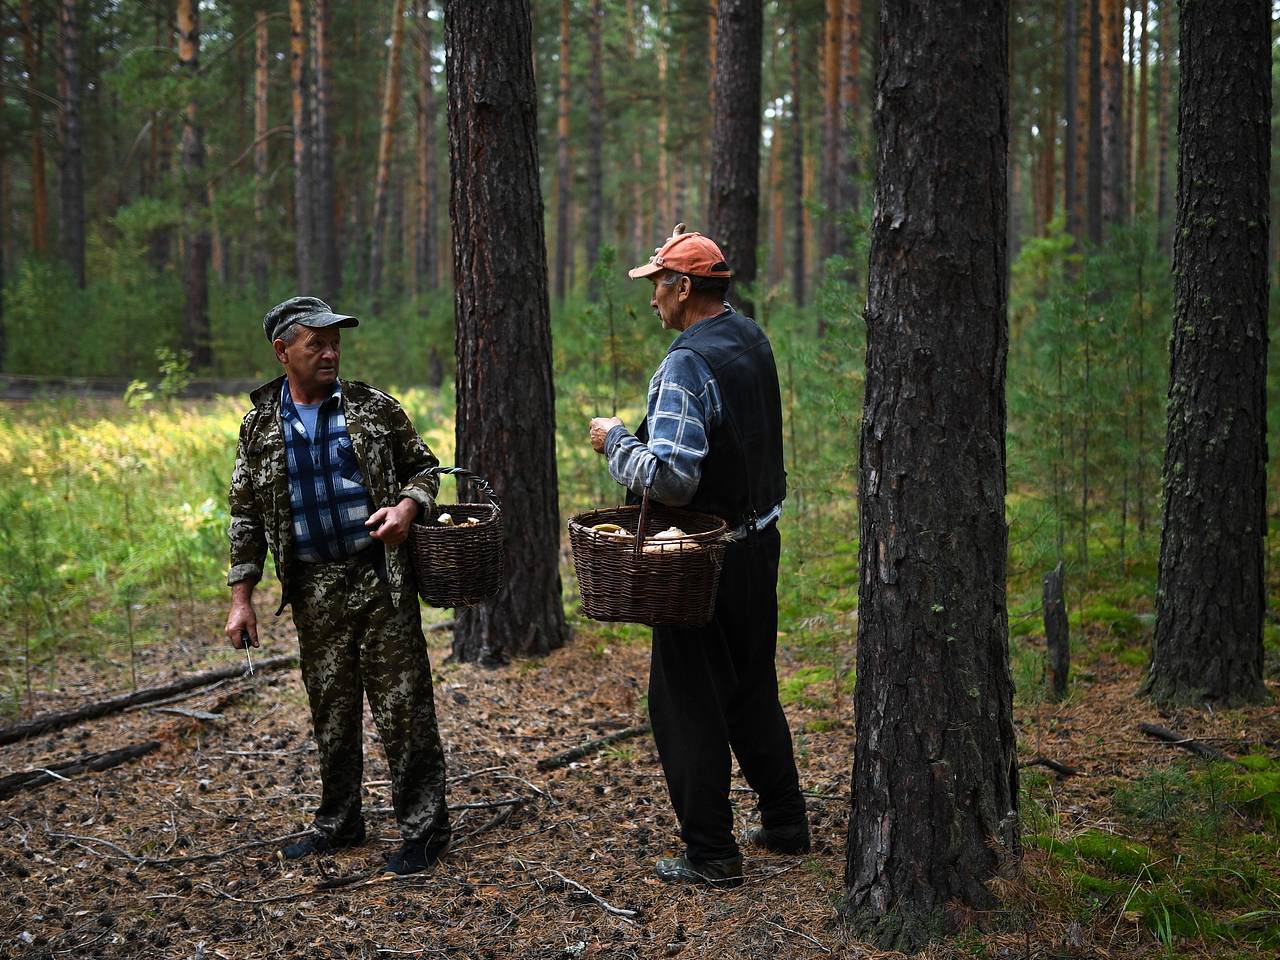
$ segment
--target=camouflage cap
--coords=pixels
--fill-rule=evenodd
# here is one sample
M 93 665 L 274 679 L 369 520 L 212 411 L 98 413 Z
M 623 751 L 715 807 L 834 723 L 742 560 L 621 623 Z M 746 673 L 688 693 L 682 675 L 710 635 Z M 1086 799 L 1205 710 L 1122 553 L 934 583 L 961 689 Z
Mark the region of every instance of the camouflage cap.
M 269 342 L 273 342 L 291 325 L 295 323 L 314 328 L 333 326 L 346 327 L 358 326 L 358 318 L 333 313 L 328 304 L 318 298 L 305 296 L 297 296 L 289 299 L 271 308 L 265 315 L 263 321 L 264 332 Z

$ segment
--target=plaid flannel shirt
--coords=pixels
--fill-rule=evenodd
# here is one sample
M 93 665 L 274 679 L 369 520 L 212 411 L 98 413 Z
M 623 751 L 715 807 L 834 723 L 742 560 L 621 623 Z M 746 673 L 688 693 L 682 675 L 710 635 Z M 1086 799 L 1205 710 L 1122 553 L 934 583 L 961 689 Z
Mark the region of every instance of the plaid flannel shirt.
M 682 506 L 692 501 L 701 480 L 702 462 L 710 451 L 709 437 L 723 421 L 723 405 L 718 384 L 711 370 L 701 356 L 687 349 L 676 349 L 667 354 L 651 379 L 648 392 L 647 414 L 648 444 L 621 426 L 614 427 L 607 435 L 604 448 L 610 472 L 614 479 L 639 497 L 649 484 L 651 497 L 668 506 Z M 764 528 L 781 516 L 782 504 L 778 503 L 756 521 L 758 528 Z M 745 527 L 730 532 L 733 539 L 746 535 Z
M 337 560 L 353 556 L 374 543 L 365 524 L 372 511 L 371 501 L 347 430 L 340 383 L 335 383 L 333 392 L 317 410 L 315 437 L 310 437 L 292 400 L 286 380 L 282 386 L 280 411 L 284 427 L 296 559 L 306 562 Z

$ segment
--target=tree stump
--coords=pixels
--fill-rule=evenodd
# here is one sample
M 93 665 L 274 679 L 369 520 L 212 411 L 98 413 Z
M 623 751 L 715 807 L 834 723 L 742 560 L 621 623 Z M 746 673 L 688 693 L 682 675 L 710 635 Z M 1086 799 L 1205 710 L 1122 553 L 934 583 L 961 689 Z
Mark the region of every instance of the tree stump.
M 1069 628 L 1064 596 L 1064 572 L 1061 560 L 1055 568 L 1043 577 L 1043 612 L 1047 649 L 1047 679 L 1051 697 L 1055 701 L 1061 701 L 1066 695 L 1070 663 Z

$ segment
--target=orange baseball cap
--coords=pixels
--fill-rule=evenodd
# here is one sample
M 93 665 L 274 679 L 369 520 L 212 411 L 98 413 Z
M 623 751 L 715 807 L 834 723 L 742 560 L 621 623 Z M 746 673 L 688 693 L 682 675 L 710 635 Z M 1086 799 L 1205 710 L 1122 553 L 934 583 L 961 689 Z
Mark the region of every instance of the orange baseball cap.
M 684 223 L 678 224 L 672 234 L 647 262 L 628 271 L 628 276 L 633 279 L 648 277 L 665 270 L 701 277 L 731 278 L 733 274 L 717 244 L 709 238 L 697 232 L 684 232 Z

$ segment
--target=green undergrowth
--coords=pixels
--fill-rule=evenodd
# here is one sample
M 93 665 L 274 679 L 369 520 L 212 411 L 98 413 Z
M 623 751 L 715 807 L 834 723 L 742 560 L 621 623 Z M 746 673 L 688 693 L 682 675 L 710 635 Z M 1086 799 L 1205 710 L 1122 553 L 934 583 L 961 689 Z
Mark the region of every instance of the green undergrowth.
M 1113 820 L 1108 829 L 1065 830 L 1054 807 L 1052 780 L 1036 771 L 1024 776 L 1022 812 L 1025 848 L 1044 852 L 1043 869 L 1033 866 L 1026 872 L 1037 898 L 1060 915 L 1107 927 L 1136 923 L 1164 956 L 1179 956 L 1183 950 L 1208 950 L 1215 955 L 1271 956 L 1280 945 L 1280 762 L 1271 756 L 1252 754 L 1230 763 L 1198 764 L 1183 762 L 1157 768 L 1114 789 Z

